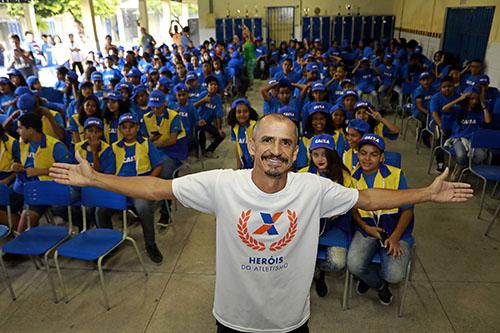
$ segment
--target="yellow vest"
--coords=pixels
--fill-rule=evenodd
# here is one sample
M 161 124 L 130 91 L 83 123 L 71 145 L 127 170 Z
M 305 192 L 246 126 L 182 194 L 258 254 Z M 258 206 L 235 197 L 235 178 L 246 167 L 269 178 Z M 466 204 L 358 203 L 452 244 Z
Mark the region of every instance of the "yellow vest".
M 43 135 L 40 145 L 35 153 L 35 157 L 33 159 L 35 168 L 50 168 L 55 161 L 53 157 L 53 153 L 55 145 L 61 142 L 53 137 L 47 135 Z M 20 144 L 20 154 L 21 164 L 25 165 L 29 152 L 29 143 L 23 142 L 21 139 Z M 52 177 L 46 176 L 38 176 L 39 180 L 44 181 L 48 180 L 52 180 Z
M 152 168 L 151 162 L 149 156 L 149 148 L 148 139 L 140 137 L 137 137 L 137 140 L 131 145 L 135 145 L 135 153 L 136 171 L 137 175 L 141 175 L 150 172 Z M 120 140 L 112 144 L 112 149 L 115 154 L 116 158 L 116 175 L 118 175 L 124 162 L 126 149 L 125 148 L 126 144 L 124 140 Z
M 80 140 L 83 141 L 85 140 L 85 134 L 83 124 L 80 124 L 78 117 L 80 115 L 77 113 L 75 114 L 73 114 L 72 117 L 77 125 L 78 127 L 78 133 L 80 137 Z
M 358 164 L 357 151 L 355 151 L 351 148 L 350 148 L 346 151 L 345 151 L 342 157 L 343 162 L 347 169 L 351 171 L 351 173 L 355 171 L 354 170 Z M 353 160 L 354 158 L 354 162 Z
M 53 129 L 51 124 L 48 118 L 44 116 L 42 118 L 43 132 L 44 134 L 57 138 L 57 136 L 54 130 Z M 59 114 L 58 112 L 53 110 L 49 110 L 49 111 L 52 115 L 54 118 Z
M 143 119 L 146 129 L 148 137 L 151 137 L 153 132 L 159 132 L 161 135 L 159 139 L 155 142 L 162 143 L 170 138 L 170 130 L 171 124 L 174 118 L 178 116 L 177 112 L 170 109 L 166 109 L 166 113 L 162 118 L 160 126 L 157 125 L 157 118 L 155 112 L 151 111 L 144 115 Z M 178 133 L 177 138 L 178 140 L 185 137 L 186 133 L 184 129 L 181 121 L 180 123 L 181 127 L 181 132 Z
M 92 152 L 88 150 L 88 140 L 86 140 L 75 144 L 75 152 L 78 151 L 83 159 L 87 161 L 87 154 Z M 98 153 L 98 154 L 99 159 L 103 153 L 109 146 L 110 145 L 101 140 L 100 143 L 100 149 Z M 82 146 L 86 145 L 85 146 L 85 147 Z
M 372 188 L 389 189 L 397 190 L 399 186 L 400 179 L 401 173 L 401 169 L 390 166 L 389 165 L 381 164 L 376 174 L 373 186 Z M 364 190 L 369 188 L 365 180 L 363 174 L 362 169 L 359 165 L 352 173 L 352 180 L 354 187 L 360 190 Z M 374 219 L 374 218 L 379 217 L 386 214 L 397 214 L 399 210 L 399 207 L 385 210 L 371 211 L 365 211 L 361 209 L 358 209 L 362 218 L 366 217 Z
M 13 163 L 14 163 L 13 150 L 13 144 L 15 143 L 16 139 L 15 139 L 9 135 L 5 134 L 4 133 L 4 137 L 0 139 L 0 172 L 11 172 L 11 168 Z
M 235 141 L 238 154 L 240 158 L 243 156 L 243 152 L 239 143 L 238 138 L 238 132 L 240 127 L 237 123 L 232 129 L 236 139 Z M 245 131 L 246 137 L 246 141 L 247 145 L 251 138 L 252 138 L 253 132 L 256 122 L 255 120 L 250 120 L 249 125 L 246 129 L 246 133 Z
M 346 187 L 350 188 L 354 188 L 351 175 L 347 171 L 343 170 L 342 169 L 343 179 L 343 186 Z M 311 171 L 310 166 L 306 166 L 298 171 L 298 173 L 306 173 Z M 317 171 L 314 173 L 319 176 L 321 174 Z
M 110 132 L 112 128 L 111 127 L 111 122 L 114 120 L 110 121 L 104 120 L 104 133 L 105 139 L 107 143 L 112 144 L 110 141 Z M 117 135 L 117 140 L 115 141 L 119 141 L 123 139 L 123 137 L 117 126 L 116 130 L 115 128 Z

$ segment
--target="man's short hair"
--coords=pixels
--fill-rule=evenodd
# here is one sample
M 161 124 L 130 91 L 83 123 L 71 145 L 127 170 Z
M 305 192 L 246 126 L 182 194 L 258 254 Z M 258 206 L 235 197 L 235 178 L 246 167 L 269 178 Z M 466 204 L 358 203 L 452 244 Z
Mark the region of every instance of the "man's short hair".
M 183 26 L 183 32 L 189 33 L 190 31 L 190 30 L 189 26 L 185 26 L 184 28 Z
M 9 37 L 10 39 L 14 39 L 15 40 L 20 41 L 20 39 L 19 35 L 15 34 L 11 34 Z
M 41 116 L 37 114 L 32 112 L 28 112 L 21 116 L 18 121 L 23 126 L 28 129 L 33 128 L 36 132 L 41 133 L 43 132 L 43 127 L 42 120 Z

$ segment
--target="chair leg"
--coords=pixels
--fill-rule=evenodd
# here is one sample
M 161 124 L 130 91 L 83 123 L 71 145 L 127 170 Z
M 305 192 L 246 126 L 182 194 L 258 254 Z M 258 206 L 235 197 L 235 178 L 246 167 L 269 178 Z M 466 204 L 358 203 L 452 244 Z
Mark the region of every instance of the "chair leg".
M 54 303 L 58 303 L 57 294 L 55 288 L 50 272 L 50 268 L 48 258 L 48 252 L 46 252 L 44 256 L 44 264 L 46 269 L 48 281 L 52 292 Z
M 33 256 L 29 256 L 34 265 L 36 270 L 38 270 L 41 268 L 38 266 L 37 259 Z
M 487 180 L 483 178 L 483 187 L 481 195 L 480 203 L 480 207 L 478 215 L 478 217 L 476 218 L 480 219 L 482 210 L 483 209 L 486 189 L 487 184 Z
M 16 300 L 16 296 L 12 287 L 10 279 L 3 260 L 2 255 L 3 257 L 3 253 L 4 252 L 0 251 L 0 264 L 3 275 L 4 275 L 5 283 L 11 295 L 12 300 L 14 301 Z
M 485 236 L 488 236 L 492 228 L 496 221 L 496 217 L 497 217 L 500 211 L 500 203 L 497 207 L 492 219 L 485 233 Z
M 462 178 L 466 171 L 470 171 L 470 169 L 469 168 L 465 168 L 461 171 L 458 181 L 459 183 L 462 179 Z M 458 167 L 458 165 L 455 166 Z
M 66 304 L 67 303 L 69 302 L 69 300 L 65 284 L 64 283 L 60 268 L 58 260 L 58 251 L 55 251 L 54 256 L 53 258 L 61 287 L 61 288 L 63 292 L 63 296 Z
M 110 306 L 109 304 L 108 297 L 105 286 L 104 277 L 102 267 L 102 260 L 104 257 L 105 256 L 101 256 L 100 258 L 99 256 L 97 267 L 98 265 L 98 270 L 100 278 L 100 282 L 101 288 L 103 295 L 105 306 L 108 311 L 110 310 Z
M 492 191 L 491 196 L 492 197 L 495 195 L 498 185 L 500 181 L 496 181 L 496 182 Z
M 402 317 L 403 315 L 404 302 L 405 302 L 406 295 L 408 284 L 410 280 L 412 272 L 412 263 L 414 259 L 414 251 L 412 248 L 411 252 L 412 251 L 406 270 L 405 279 L 402 292 L 401 293 L 400 303 L 398 311 L 398 317 Z
M 140 254 L 139 250 L 136 243 L 134 239 L 130 237 L 126 237 L 126 240 L 130 241 L 132 244 L 136 252 L 138 258 L 145 274 L 147 277 L 148 275 L 148 273 L 145 266 L 141 255 Z
M 345 278 L 344 287 L 342 304 L 342 308 L 343 310 L 347 310 L 348 308 L 348 304 L 349 290 L 350 286 L 349 283 L 350 279 L 350 275 L 351 275 L 347 268 L 346 267 Z
M 432 149 L 431 150 L 430 158 L 428 166 L 427 174 L 430 174 L 433 164 L 434 160 L 435 154 L 439 148 L 440 147 L 436 147 Z

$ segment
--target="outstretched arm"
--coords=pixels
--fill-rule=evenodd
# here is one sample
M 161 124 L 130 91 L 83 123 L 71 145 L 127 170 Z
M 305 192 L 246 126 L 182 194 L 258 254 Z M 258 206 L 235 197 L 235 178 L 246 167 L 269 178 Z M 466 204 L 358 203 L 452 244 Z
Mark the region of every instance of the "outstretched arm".
M 360 191 L 358 201 L 355 207 L 360 208 L 364 210 L 371 211 L 383 209 L 389 209 L 406 205 L 411 205 L 426 202 L 448 203 L 455 202 L 463 202 L 474 196 L 470 184 L 462 183 L 447 182 L 446 180 L 449 171 L 447 167 L 444 172 L 434 180 L 432 184 L 427 187 L 413 189 L 399 190 L 377 189 L 369 189 Z
M 49 175 L 54 178 L 56 182 L 63 184 L 82 187 L 87 186 L 91 186 L 118 193 L 131 197 L 155 201 L 175 199 L 172 188 L 172 181 L 150 176 L 128 177 L 122 177 L 100 173 L 94 170 L 86 160 L 83 160 L 78 151 L 75 156 L 79 164 L 54 163 L 50 170 Z

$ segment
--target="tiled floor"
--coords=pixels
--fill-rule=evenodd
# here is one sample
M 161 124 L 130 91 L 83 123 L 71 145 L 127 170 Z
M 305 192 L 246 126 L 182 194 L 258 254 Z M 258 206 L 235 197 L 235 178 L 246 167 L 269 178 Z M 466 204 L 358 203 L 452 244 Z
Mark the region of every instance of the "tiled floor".
M 215 324 L 211 313 L 215 276 L 215 223 L 213 217 L 179 207 L 175 215 L 176 221 L 166 229 L 159 231 L 157 237 L 159 246 L 165 257 L 163 264 L 158 266 L 151 263 L 144 256 L 150 275 L 145 277 L 130 245 L 123 245 L 121 251 L 105 262 L 105 277 L 112 307 L 110 311 L 106 311 L 101 298 L 97 272 L 93 266 L 75 261 L 63 261 L 63 274 L 70 296 L 70 303 L 53 303 L 45 272 L 35 270 L 29 261 L 8 267 L 18 299 L 12 302 L 3 284 L 0 290 L 0 332 L 215 332 Z M 371 292 L 363 298 L 353 294 L 350 311 L 341 311 L 341 298 L 344 280 L 342 275 L 332 274 L 326 278 L 331 292 L 324 298 L 318 298 L 313 289 L 311 293 L 312 311 L 310 326 L 312 332 L 358 332 L 362 331 L 389 332 L 397 331 L 412 332 L 487 332 L 500 331 L 500 222 L 489 238 L 483 235 L 492 213 L 498 201 L 487 197 L 486 210 L 482 220 L 477 220 L 478 198 L 462 205 L 443 205 L 425 204 L 417 207 L 415 231 L 417 242 L 417 259 L 412 283 L 408 290 L 404 318 L 397 318 L 397 301 L 389 307 L 383 307 L 377 301 L 375 293 Z M 403 152 L 403 167 L 411 186 L 422 186 L 432 181 L 433 177 L 425 174 L 430 151 L 423 149 L 417 156 L 409 134 L 408 141 L 399 140 L 389 144 L 389 149 Z M 233 146 L 226 140 L 218 151 L 219 159 L 206 161 L 206 168 L 232 167 L 234 163 Z M 133 236 L 142 247 L 142 234 L 139 225 L 130 228 Z M 249 96 L 260 111 L 261 105 L 258 90 L 254 89 Z M 200 163 L 192 163 L 193 172 L 200 169 Z

